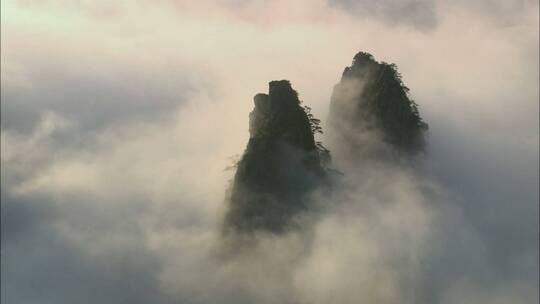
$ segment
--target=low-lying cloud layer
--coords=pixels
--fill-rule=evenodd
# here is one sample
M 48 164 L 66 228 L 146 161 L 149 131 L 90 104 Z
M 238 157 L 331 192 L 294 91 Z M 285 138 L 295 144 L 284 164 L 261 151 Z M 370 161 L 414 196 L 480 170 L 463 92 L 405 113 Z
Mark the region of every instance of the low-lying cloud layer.
M 2 303 L 358 303 L 537 303 L 538 297 L 538 4 L 524 1 L 494 4 L 483 1 L 443 4 L 438 1 L 383 2 L 376 8 L 363 1 L 317 1 L 188 1 L 91 2 L 55 1 L 2 1 L 2 184 L 2 245 Z M 382 61 L 395 62 L 430 128 L 425 165 L 417 171 L 367 162 L 359 175 L 349 174 L 343 190 L 330 197 L 316 197 L 325 208 L 323 213 L 304 215 L 304 229 L 281 236 L 261 235 L 251 249 L 224 250 L 218 233 L 226 206 L 223 198 L 232 173 L 224 170 L 245 147 L 253 94 L 265 90 L 269 80 L 288 78 L 315 115 L 325 121 L 332 88 L 357 50 L 369 51 Z

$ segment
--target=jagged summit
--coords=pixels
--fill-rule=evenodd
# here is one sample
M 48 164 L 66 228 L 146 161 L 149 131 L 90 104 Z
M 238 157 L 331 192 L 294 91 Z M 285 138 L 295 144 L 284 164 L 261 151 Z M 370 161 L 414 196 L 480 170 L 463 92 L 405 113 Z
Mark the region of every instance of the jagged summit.
M 358 142 L 359 134 L 368 131 L 374 131 L 385 143 L 399 151 L 409 154 L 414 154 L 423 150 L 424 144 L 424 132 L 427 128 L 427 124 L 420 117 L 416 103 L 410 99 L 408 94 L 409 90 L 402 82 L 401 76 L 397 70 L 396 65 L 376 61 L 370 53 L 360 52 L 355 55 L 351 66 L 345 68 L 341 80 L 334 88 L 331 100 L 329 121 L 335 135 L 341 138 L 344 143 L 363 144 Z
M 300 102 L 296 91 L 292 89 L 289 81 L 285 80 L 271 81 L 269 84 L 269 95 L 260 93 L 254 96 L 255 109 L 250 113 L 250 140 L 255 139 L 265 141 L 280 141 L 285 142 L 293 146 L 307 151 L 316 149 L 316 145 L 308 116 L 304 108 L 300 106 Z
M 257 94 L 254 98 L 254 108 L 250 115 L 250 137 L 245 152 L 238 163 L 229 198 L 229 208 L 225 221 L 225 229 L 246 232 L 261 230 L 280 232 L 285 230 L 291 225 L 290 220 L 298 211 L 306 209 L 309 195 L 324 179 L 326 174 L 322 164 L 320 150 L 314 138 L 314 120 L 300 103 L 297 93 L 287 80 L 269 82 L 269 94 Z

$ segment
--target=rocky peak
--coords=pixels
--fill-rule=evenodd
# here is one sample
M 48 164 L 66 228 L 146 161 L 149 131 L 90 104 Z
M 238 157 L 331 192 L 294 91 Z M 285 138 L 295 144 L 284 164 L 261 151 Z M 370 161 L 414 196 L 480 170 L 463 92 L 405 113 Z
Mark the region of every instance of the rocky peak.
M 254 98 L 254 108 L 250 115 L 250 137 L 245 152 L 237 165 L 237 169 L 230 192 L 229 207 L 225 222 L 225 231 L 248 232 L 262 230 L 274 232 L 281 232 L 291 226 L 291 218 L 300 211 L 306 209 L 309 195 L 324 178 L 325 174 L 314 137 L 310 116 L 301 105 L 296 92 L 288 80 L 270 81 L 268 94 L 257 94 Z
M 279 141 L 286 142 L 290 145 L 307 151 L 316 149 L 314 137 L 308 116 L 303 107 L 301 107 L 297 92 L 292 88 L 290 82 L 286 80 L 272 81 L 269 84 L 269 94 L 264 94 L 260 93 L 255 95 L 254 100 L 254 108 L 250 115 L 250 137 L 268 141 Z
M 345 68 L 340 82 L 335 86 L 332 94 L 329 121 L 335 135 L 340 138 L 344 144 L 363 145 L 358 139 L 362 133 L 370 132 L 380 137 L 381 141 L 398 151 L 408 154 L 414 154 L 423 150 L 424 142 L 424 132 L 427 128 L 419 114 L 417 104 L 408 96 L 409 89 L 403 84 L 401 76 L 397 70 L 396 65 L 376 61 L 370 53 L 360 52 L 355 55 L 351 66 Z

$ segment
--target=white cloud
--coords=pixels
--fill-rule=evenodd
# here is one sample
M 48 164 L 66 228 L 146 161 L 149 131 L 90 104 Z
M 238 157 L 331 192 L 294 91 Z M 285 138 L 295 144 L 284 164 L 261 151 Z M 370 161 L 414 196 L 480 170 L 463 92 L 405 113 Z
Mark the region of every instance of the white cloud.
M 521 17 L 502 24 L 492 20 L 476 8 L 462 4 L 435 4 L 437 23 L 431 30 L 382 23 L 376 18 L 360 18 L 322 1 L 281 1 L 206 1 L 118 2 L 2 1 L 2 248 L 2 301 L 60 303 L 93 293 L 74 283 L 88 276 L 85 286 L 106 290 L 99 302 L 118 302 L 126 298 L 144 302 L 231 303 L 270 303 L 276 299 L 301 303 L 355 303 L 361 300 L 382 303 L 508 303 L 530 303 L 537 298 L 538 206 L 538 26 L 537 3 L 511 11 Z M 306 232 L 293 232 L 281 237 L 260 237 L 250 252 L 240 250 L 237 257 L 223 257 L 218 237 L 225 190 L 232 173 L 223 169 L 230 164 L 229 157 L 242 152 L 247 140 L 247 116 L 255 93 L 266 91 L 268 80 L 288 78 L 315 115 L 325 120 L 332 87 L 357 50 L 371 51 L 377 59 L 396 63 L 431 129 L 427 174 L 369 164 L 350 190 L 328 200 L 337 204 L 319 215 L 306 218 Z M 50 285 L 30 280 L 45 273 L 51 276 Z M 64 275 L 70 266 L 74 277 Z M 134 278 L 119 281 L 125 273 Z

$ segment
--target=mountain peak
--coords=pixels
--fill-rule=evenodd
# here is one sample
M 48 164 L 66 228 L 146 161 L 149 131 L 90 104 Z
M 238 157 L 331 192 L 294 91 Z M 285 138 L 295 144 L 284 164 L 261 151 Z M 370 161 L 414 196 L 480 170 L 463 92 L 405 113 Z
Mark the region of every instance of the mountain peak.
M 259 93 L 254 96 L 254 108 L 250 115 L 250 137 L 245 151 L 237 166 L 237 170 L 232 185 L 229 199 L 229 208 L 225 223 L 225 230 L 240 232 L 251 232 L 261 230 L 280 232 L 285 230 L 292 225 L 291 218 L 300 211 L 306 209 L 309 203 L 308 196 L 324 178 L 325 174 L 317 144 L 314 139 L 313 118 L 300 103 L 297 93 L 288 80 L 270 81 L 268 94 Z
M 397 151 L 403 152 L 407 154 L 414 154 L 423 150 L 424 144 L 424 131 L 428 128 L 421 118 L 416 104 L 409 96 L 409 89 L 403 84 L 401 75 L 397 70 L 397 65 L 377 61 L 370 53 L 360 52 L 355 55 L 351 66 L 345 68 L 340 81 L 333 89 L 329 120 L 338 136 L 342 136 L 343 143 L 361 146 L 366 144 L 358 142 L 359 134 L 371 133 L 377 135 L 383 143 Z

